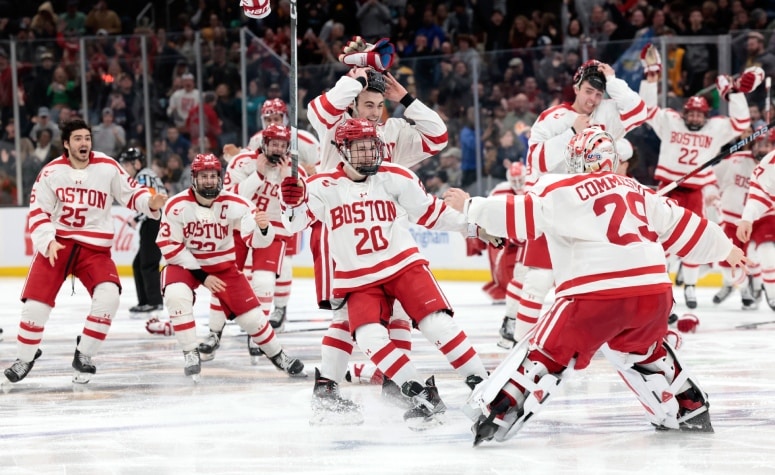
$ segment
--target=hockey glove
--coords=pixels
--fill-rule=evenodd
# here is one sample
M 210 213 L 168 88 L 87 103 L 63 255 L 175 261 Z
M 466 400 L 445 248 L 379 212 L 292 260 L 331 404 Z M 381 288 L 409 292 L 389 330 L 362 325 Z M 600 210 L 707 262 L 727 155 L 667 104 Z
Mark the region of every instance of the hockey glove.
M 728 101 L 728 95 L 731 93 L 737 92 L 732 81 L 731 77 L 727 75 L 719 75 L 716 79 L 716 86 L 718 90 L 719 94 L 723 99 Z
M 661 74 L 662 70 L 662 66 L 661 57 L 657 48 L 653 44 L 649 43 L 642 48 L 640 55 L 641 63 L 644 69 L 644 76 L 650 73 L 654 73 Z
M 240 5 L 243 9 L 243 13 L 248 17 L 258 19 L 266 18 L 271 12 L 270 0 L 241 0 Z
M 306 195 L 306 183 L 301 178 L 286 177 L 281 184 L 281 188 L 282 200 L 287 206 L 296 207 L 302 204 Z
M 493 246 L 497 248 L 503 247 L 503 239 L 489 234 L 485 229 L 475 224 L 469 224 L 468 233 L 469 237 L 476 237 L 482 241 Z
M 366 43 L 364 39 L 360 36 L 353 36 L 349 42 L 344 46 L 342 50 L 344 54 L 358 53 L 367 51 L 368 46 L 374 46 Z
M 387 38 L 383 38 L 373 45 L 367 44 L 365 51 L 339 55 L 340 62 L 355 67 L 364 67 L 369 66 L 381 73 L 389 69 L 393 64 L 395 57 L 395 47 Z
M 676 325 L 678 330 L 683 333 L 695 333 L 700 322 L 697 316 L 693 314 L 683 314 L 679 319 Z
M 735 88 L 737 92 L 748 93 L 753 91 L 761 84 L 764 79 L 764 71 L 759 66 L 753 66 L 748 68 L 747 68 L 735 82 Z
M 158 318 L 154 317 L 146 321 L 146 329 L 148 333 L 153 334 L 168 336 L 174 335 L 174 330 L 172 325 L 169 320 L 162 322 Z

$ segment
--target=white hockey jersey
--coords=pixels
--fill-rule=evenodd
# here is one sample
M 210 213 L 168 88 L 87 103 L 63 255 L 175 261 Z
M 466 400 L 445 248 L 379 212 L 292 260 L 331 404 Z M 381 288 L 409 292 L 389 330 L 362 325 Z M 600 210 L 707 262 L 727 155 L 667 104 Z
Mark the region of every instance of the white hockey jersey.
M 439 115 L 418 100 L 414 100 L 404 112 L 405 117 L 413 121 L 414 125 L 401 118 L 390 118 L 376 128 L 388 150 L 385 155 L 385 160 L 410 167 L 442 151 L 448 144 L 447 127 Z M 352 103 L 363 88 L 360 82 L 347 76 L 342 76 L 333 88 L 312 100 L 308 108 L 308 119 L 320 139 L 320 164 L 318 171 L 331 171 L 340 163 L 341 157 L 334 143 L 336 128 L 340 122 L 350 118 L 347 109 Z
M 720 191 L 719 207 L 721 214 L 721 221 L 726 223 L 735 224 L 741 219 L 749 188 L 751 174 L 758 164 L 751 151 L 742 151 L 733 154 L 714 167 Z
M 775 150 L 765 156 L 751 174 L 750 185 L 748 196 L 742 215 L 742 219 L 746 221 L 753 222 L 760 218 L 766 214 L 772 213 L 772 209 L 775 202 Z
M 541 113 L 531 128 L 528 146 L 526 184 L 528 188 L 536 182 L 539 177 L 547 173 L 566 173 L 565 155 L 567 146 L 574 134 L 572 127 L 579 114 L 575 111 L 570 103 L 562 103 Z M 625 81 L 614 77 L 607 77 L 606 90 L 611 99 L 604 99 L 590 116 L 589 121 L 591 125 L 599 125 L 617 140 L 623 138 L 625 134 L 645 121 L 647 112 L 644 102 L 637 93 L 631 90 Z
M 236 194 L 223 190 L 208 208 L 197 203 L 193 189 L 187 189 L 173 196 L 167 201 L 162 218 L 159 233 L 156 241 L 167 263 L 193 270 L 200 269 L 211 273 L 223 270 L 234 264 L 236 257 L 234 248 L 233 229 L 239 229 L 242 237 L 250 246 L 260 247 L 260 233 L 256 231 L 254 216 L 255 207 L 246 199 Z
M 733 246 L 718 225 L 698 216 L 649 190 L 633 179 L 607 172 L 593 174 L 549 175 L 542 177 L 527 194 L 499 199 L 473 198 L 467 205 L 466 213 L 468 220 L 485 228 L 492 234 L 520 239 L 534 239 L 542 234 L 546 236 L 552 262 L 561 264 L 554 267 L 556 295 L 562 297 L 582 295 L 607 298 L 650 294 L 672 285 L 666 270 L 665 251 L 701 263 L 714 262 L 726 259 Z
M 92 152 L 88 166 L 82 169 L 73 169 L 68 158 L 64 155 L 50 162 L 42 168 L 31 190 L 30 201 L 29 226 L 33 243 L 37 252 L 47 255 L 48 246 L 56 237 L 72 239 L 84 245 L 96 248 L 112 248 L 115 227 L 111 209 L 114 200 L 121 204 L 155 219 L 159 219 L 160 211 L 152 212 L 149 207 L 150 191 L 133 180 L 113 158 L 99 152 Z
M 382 163 L 377 174 L 370 176 L 363 182 L 355 182 L 348 178 L 341 165 L 329 172 L 319 173 L 307 180 L 307 200 L 300 207 L 286 209 L 283 216 L 284 224 L 293 232 L 300 231 L 316 220 L 322 221 L 330 232 L 328 243 L 336 265 L 334 275 L 334 295 L 338 296 L 385 281 L 410 265 L 428 262 L 421 254 L 413 237 L 405 224 L 397 222 L 403 214 L 410 221 L 430 229 L 467 232 L 467 223 L 463 215 L 445 205 L 443 201 L 426 193 L 416 175 L 406 168 L 392 163 Z
M 232 187 L 231 191 L 251 201 L 259 211 L 265 211 L 277 236 L 289 237 L 293 236 L 284 227 L 282 222 L 281 193 L 280 188 L 283 178 L 291 176 L 290 159 L 286 158 L 282 166 L 274 167 L 266 167 L 266 174 L 262 174 L 257 171 L 257 159 L 254 159 L 239 169 L 243 171 L 250 171 L 248 176 Z M 306 177 L 304 170 L 300 167 L 298 171 L 302 179 Z
M 298 151 L 299 163 L 310 166 L 318 167 L 320 164 L 320 144 L 314 134 L 304 130 L 298 129 L 298 139 L 297 143 Z M 254 152 L 260 153 L 263 142 L 263 131 L 259 131 L 250 138 L 247 148 Z
M 708 119 L 703 127 L 697 131 L 689 131 L 680 113 L 672 109 L 662 109 L 657 106 L 657 84 L 642 81 L 640 91 L 648 109 L 648 117 L 647 121 L 661 141 L 657 166 L 654 175 L 655 179 L 664 183 L 670 183 L 680 178 L 717 155 L 726 143 L 740 136 L 743 131 L 750 126 L 750 113 L 744 94 L 740 93 L 729 94 L 729 117 L 713 117 Z M 684 181 L 681 186 L 686 188 L 695 189 L 717 183 L 713 168 L 709 167 Z

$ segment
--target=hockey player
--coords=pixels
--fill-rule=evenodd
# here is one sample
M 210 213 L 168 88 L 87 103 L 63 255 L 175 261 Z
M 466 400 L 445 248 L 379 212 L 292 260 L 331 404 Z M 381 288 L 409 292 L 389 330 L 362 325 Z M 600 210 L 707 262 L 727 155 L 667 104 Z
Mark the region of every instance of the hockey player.
M 439 115 L 410 94 L 390 73 L 382 74 L 369 67 L 355 67 L 337 81 L 333 88 L 312 100 L 308 108 L 308 119 L 321 141 L 320 171 L 325 172 L 335 169 L 343 160 L 335 144 L 335 132 L 337 126 L 350 118 L 363 118 L 375 125 L 386 150 L 384 159 L 410 167 L 438 153 L 447 146 L 447 127 Z M 322 341 L 320 373 L 313 391 L 313 403 L 319 407 L 334 400 L 333 407 L 353 409 L 353 405 L 343 401 L 337 385 L 345 378 L 349 357 L 353 349 L 353 342 L 347 318 L 346 304 L 340 300 L 331 301 L 333 265 L 329 252 L 328 230 L 318 223 L 312 226 L 310 245 L 314 260 L 317 298 L 320 308 L 335 308 L 330 326 Z M 408 352 L 411 348 L 411 323 L 402 310 L 396 309 L 389 323 L 391 339 L 403 350 Z M 405 118 L 390 118 L 382 122 L 385 99 L 405 106 Z M 399 393 L 398 388 L 388 379 L 384 379 L 386 395 Z
M 580 66 L 573 78 L 573 88 L 576 95 L 573 104 L 563 103 L 548 109 L 539 116 L 531 129 L 527 159 L 526 191 L 530 189 L 539 177 L 547 173 L 565 173 L 564 152 L 571 137 L 590 125 L 600 124 L 617 140 L 624 137 L 627 132 L 642 124 L 646 117 L 646 108 L 642 99 L 627 86 L 626 82 L 615 77 L 613 68 L 607 64 L 592 60 Z M 517 339 L 529 331 L 536 323 L 540 315 L 544 299 L 553 285 L 552 266 L 544 238 L 527 241 L 524 264 L 528 267 L 525 276 L 514 333 Z M 609 95 L 610 99 L 604 99 L 605 92 Z
M 288 206 L 282 218 L 291 231 L 299 231 L 318 219 L 331 233 L 328 243 L 336 266 L 334 273 L 334 298 L 346 299 L 349 325 L 358 345 L 383 374 L 399 385 L 402 393 L 414 406 L 403 415 L 411 425 L 434 421 L 445 409 L 432 376 L 423 382 L 411 361 L 389 338 L 387 328 L 382 324 L 390 315 L 393 298 L 399 301 L 413 322 L 426 338 L 446 356 L 450 363 L 471 387 L 486 377 L 486 371 L 466 335 L 451 318 L 452 311 L 407 228 L 399 222 L 402 217 L 431 229 L 442 229 L 466 232 L 467 228 L 462 215 L 447 208 L 441 201 L 425 192 L 418 178 L 409 170 L 397 164 L 383 162 L 384 145 L 374 122 L 362 118 L 345 120 L 336 127 L 335 143 L 344 160 L 334 170 L 311 177 L 307 182 L 288 177 L 282 183 L 283 202 Z
M 651 66 L 646 68 L 645 79 L 641 82 L 640 93 L 648 108 L 648 123 L 661 141 L 657 166 L 653 176 L 662 188 L 678 179 L 715 156 L 726 143 L 740 136 L 750 125 L 750 111 L 744 94 L 753 90 L 760 84 L 765 75 L 759 67 L 748 68 L 734 83 L 728 76 L 718 76 L 716 82 L 720 96 L 729 102 L 729 117 L 718 116 L 709 118 L 709 104 L 703 96 L 693 96 L 686 101 L 682 113 L 669 109 L 663 109 L 657 106 L 657 83 L 661 75 L 661 61 L 655 46 L 647 44 L 641 57 L 650 58 Z M 687 179 L 678 187 L 665 195 L 676 200 L 678 204 L 704 217 L 706 200 L 713 200 L 716 192 L 716 177 L 712 168 L 707 169 Z M 686 306 L 691 309 L 696 308 L 697 304 L 695 285 L 699 277 L 700 267 L 697 263 L 682 261 L 682 276 Z
M 114 200 L 153 219 L 158 219 L 167 196 L 161 193 L 153 194 L 130 177 L 112 157 L 92 151 L 91 130 L 84 121 L 78 119 L 64 123 L 60 129 L 65 153 L 42 168 L 31 191 L 29 221 L 31 236 L 36 251 L 21 296 L 23 306 L 17 341 L 17 360 L 3 372 L 10 382 L 15 383 L 25 378 L 43 352 L 39 349 L 45 327 L 62 283 L 71 274 L 82 282 L 91 296 L 92 302 L 82 334 L 78 337 L 72 365 L 75 370 L 74 383 L 86 383 L 97 371 L 92 359 L 106 337 L 119 305 L 120 283 L 117 270 L 110 252 L 113 243 L 114 231 L 111 209 Z
M 289 151 L 291 130 L 283 125 L 269 125 L 263 132 L 261 151 L 256 158 L 240 167 L 242 172 L 252 168 L 251 173 L 232 187 L 231 191 L 251 201 L 258 211 L 265 212 L 270 222 L 274 237 L 269 246 L 249 250 L 252 254 L 252 274 L 251 285 L 256 295 L 262 312 L 269 319 L 273 300 L 284 276 L 290 282 L 290 266 L 285 264 L 286 250 L 292 243 L 297 241 L 297 234 L 288 233 L 282 225 L 280 195 L 279 190 L 282 179 L 291 175 L 291 167 Z M 209 337 L 198 348 L 204 359 L 212 359 L 214 352 L 219 346 L 224 320 L 215 323 L 211 318 Z M 249 348 L 255 364 L 260 353 L 249 338 Z M 279 322 L 281 329 L 284 325 L 284 316 Z
M 170 198 L 164 211 L 157 242 L 168 264 L 161 273 L 165 305 L 170 316 L 176 338 L 183 350 L 185 375 L 197 378 L 201 369 L 193 310 L 194 290 L 202 284 L 219 299 L 220 303 L 278 369 L 292 376 L 305 376 L 303 363 L 298 359 L 287 357 L 266 318 L 259 309 L 259 303 L 247 279 L 236 267 L 233 237 L 234 228 L 239 227 L 242 238 L 255 247 L 264 246 L 274 238 L 271 226 L 256 228 L 260 217 L 253 204 L 240 196 L 222 189 L 221 164 L 218 158 L 211 154 L 198 154 L 191 164 L 192 187 Z
M 612 173 L 618 163 L 614 138 L 595 126 L 575 135 L 567 147 L 567 166 L 572 175 L 548 175 L 540 179 L 527 194 L 502 200 L 471 198 L 460 190 L 448 190 L 445 203 L 464 211 L 469 221 L 517 240 L 545 234 L 553 261 L 564 265 L 555 267 L 556 299 L 550 311 L 543 316 L 529 341 L 514 349 L 508 365 L 495 370 L 488 381 L 478 388 L 467 409 L 474 417 L 475 445 L 493 438 L 502 441 L 514 435 L 525 422 L 539 410 L 564 379 L 566 369 L 584 370 L 597 350 L 601 349 L 646 409 L 648 420 L 659 429 L 676 429 L 712 432 L 707 396 L 664 338 L 667 330 L 666 320 L 672 305 L 672 286 L 666 271 L 665 249 L 704 263 L 724 259 L 736 268 L 746 263 L 742 250 L 731 243 L 720 227 L 644 187 L 635 180 Z M 486 406 L 476 403 L 481 394 L 492 394 L 492 399 L 480 401 Z
M 775 202 L 775 152 L 772 147 L 775 142 L 775 130 L 768 130 L 763 140 L 755 140 L 753 148 L 754 157 L 763 156 L 751 175 L 747 199 L 740 219 L 737 224 L 736 235 L 744 243 L 748 244 L 748 252 L 753 260 L 760 263 L 765 297 L 770 308 L 775 309 L 775 213 L 772 209 Z M 758 299 L 760 290 L 755 284 L 751 284 L 751 297 L 754 302 Z
M 761 159 L 772 149 L 767 133 L 755 141 L 751 147 L 734 153 L 714 167 L 719 191 L 718 207 L 720 211 L 721 220 L 720 224 L 729 238 L 740 247 L 744 247 L 743 243 L 737 238 L 737 224 L 742 217 L 749 189 L 751 175 Z M 749 264 L 750 275 L 746 277 L 740 289 L 743 310 L 756 309 L 761 293 L 762 278 L 760 265 L 752 255 L 752 249 L 748 248 L 748 257 L 756 263 Z M 732 292 L 735 280 L 732 274 L 732 268 L 723 260 L 719 265 L 722 276 L 722 287 L 713 297 L 713 304 L 719 304 L 728 298 Z M 747 136 L 752 133 L 749 129 L 743 134 Z
M 130 221 L 133 227 L 139 226 L 139 247 L 132 264 L 134 280 L 139 303 L 128 311 L 133 314 L 145 314 L 163 310 L 160 281 L 160 269 L 161 253 L 156 243 L 156 238 L 159 228 L 159 220 L 147 219 L 144 214 L 139 213 Z M 153 195 L 165 190 L 164 184 L 152 169 L 144 166 L 146 159 L 142 151 L 136 148 L 128 148 L 119 155 L 118 160 L 129 176 L 140 185 L 147 187 Z

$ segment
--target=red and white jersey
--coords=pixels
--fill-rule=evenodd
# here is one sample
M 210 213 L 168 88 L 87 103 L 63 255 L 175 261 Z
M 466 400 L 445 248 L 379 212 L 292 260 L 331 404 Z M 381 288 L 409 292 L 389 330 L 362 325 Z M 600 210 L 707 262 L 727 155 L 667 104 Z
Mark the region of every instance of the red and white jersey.
M 414 125 L 401 118 L 390 118 L 376 128 L 387 148 L 384 159 L 410 167 L 440 152 L 447 146 L 448 138 L 446 125 L 438 114 L 418 100 L 414 100 L 404 112 L 405 117 L 413 121 Z M 351 117 L 346 111 L 363 88 L 360 82 L 347 76 L 342 76 L 333 88 L 312 100 L 308 108 L 308 119 L 321 142 L 319 172 L 331 171 L 342 161 L 341 156 L 333 143 L 337 124 Z
M 746 221 L 753 222 L 765 215 L 772 214 L 775 201 L 775 151 L 768 154 L 763 158 L 753 171 L 750 178 L 750 186 L 746 203 L 742 215 L 742 219 Z
M 289 232 L 284 227 L 282 221 L 281 196 L 280 186 L 283 179 L 291 175 L 290 158 L 286 158 L 282 165 L 275 167 L 267 166 L 264 175 L 257 171 L 257 157 L 240 170 L 252 170 L 247 177 L 236 184 L 230 190 L 252 202 L 259 211 L 265 211 L 274 229 L 277 236 L 290 237 L 294 234 Z M 300 176 L 305 177 L 306 175 L 303 169 L 299 167 L 298 171 Z
M 491 234 L 521 239 L 533 239 L 545 234 L 552 261 L 557 264 L 553 270 L 557 287 L 556 295 L 561 297 L 585 295 L 591 298 L 614 298 L 655 293 L 672 284 L 666 270 L 665 252 L 688 258 L 693 262 L 704 263 L 724 260 L 732 249 L 732 245 L 719 226 L 677 205 L 673 201 L 657 195 L 631 178 L 607 172 L 567 175 L 548 175 L 541 178 L 527 194 L 504 199 L 474 198 L 467 207 L 468 220 L 482 226 Z
M 491 197 L 499 197 L 503 199 L 509 196 L 522 195 L 525 193 L 524 189 L 516 191 L 514 189 L 509 182 L 501 182 L 494 187 L 491 191 L 488 196 Z M 524 245 L 525 243 L 524 241 L 514 240 L 514 243 Z
M 535 183 L 540 176 L 549 173 L 566 173 L 565 153 L 568 143 L 574 135 L 572 127 L 579 113 L 575 111 L 570 103 L 562 103 L 541 113 L 531 128 L 528 146 L 526 184 L 528 188 Z M 645 104 L 639 95 L 630 89 L 626 82 L 614 77 L 606 77 L 606 91 L 610 97 L 601 101 L 588 120 L 591 125 L 599 125 L 617 140 L 623 138 L 625 134 L 645 121 L 647 112 Z
M 654 175 L 655 179 L 667 183 L 677 180 L 717 155 L 725 144 L 738 137 L 751 124 L 749 108 L 743 93 L 729 94 L 729 117 L 710 117 L 699 131 L 689 131 L 680 112 L 670 109 L 662 109 L 657 106 L 657 84 L 641 81 L 640 93 L 648 107 L 648 122 L 661 141 L 657 166 Z M 717 182 L 713 168 L 709 167 L 681 183 L 681 187 L 697 189 Z
M 741 151 L 731 155 L 714 167 L 720 193 L 719 207 L 721 214 L 721 221 L 735 225 L 741 218 L 749 188 L 751 174 L 758 164 L 751 151 Z
M 316 137 L 311 133 L 305 130 L 298 129 L 298 139 L 297 143 L 298 151 L 299 163 L 305 165 L 317 167 L 320 165 L 320 144 Z M 247 148 L 254 152 L 261 153 L 261 148 L 263 144 L 263 130 L 259 131 L 250 138 Z
M 159 211 L 152 212 L 148 204 L 151 194 L 148 188 L 140 185 L 126 173 L 116 160 L 100 152 L 92 152 L 88 165 L 82 169 L 73 169 L 68 158 L 64 155 L 50 162 L 42 168 L 32 188 L 30 198 L 29 228 L 35 249 L 43 255 L 47 255 L 48 245 L 57 237 L 70 239 L 94 248 L 111 248 L 113 243 L 114 225 L 111 209 L 114 199 L 122 205 L 156 219 L 160 217 Z
M 419 179 L 407 168 L 391 163 L 383 163 L 376 174 L 361 182 L 355 182 L 348 178 L 341 165 L 329 172 L 319 173 L 307 180 L 308 199 L 299 207 L 286 209 L 282 220 L 292 232 L 300 231 L 316 220 L 321 221 L 329 231 L 328 245 L 336 265 L 334 273 L 334 292 L 337 296 L 386 281 L 410 265 L 429 263 L 421 254 L 407 226 L 399 221 L 405 216 L 410 221 L 430 229 L 467 232 L 467 223 L 463 215 L 445 205 L 443 201 L 425 192 Z
M 241 148 L 237 154 L 232 157 L 228 164 L 224 174 L 223 183 L 224 189 L 232 190 L 234 186 L 242 181 L 256 171 L 256 163 L 257 157 L 260 152 L 256 152 L 247 148 Z
M 242 237 L 250 246 L 254 245 L 253 240 L 259 241 L 260 232 L 253 233 L 256 229 L 254 218 L 254 205 L 244 198 L 231 192 L 222 190 L 209 207 L 201 205 L 196 201 L 193 189 L 189 188 L 173 196 L 167 201 L 156 241 L 167 263 L 192 270 L 201 269 L 207 272 L 216 272 L 221 271 L 234 264 L 236 257 L 234 247 L 233 230 L 239 229 Z

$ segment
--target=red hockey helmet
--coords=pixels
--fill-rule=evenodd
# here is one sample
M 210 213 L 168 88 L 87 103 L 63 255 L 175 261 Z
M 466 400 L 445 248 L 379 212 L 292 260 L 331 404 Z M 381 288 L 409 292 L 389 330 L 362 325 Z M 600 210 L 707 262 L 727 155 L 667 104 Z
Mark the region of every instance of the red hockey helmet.
M 684 105 L 684 112 L 695 111 L 699 111 L 705 114 L 708 114 L 710 109 L 707 100 L 702 96 L 693 96 L 688 99 Z
M 261 109 L 261 115 L 262 125 L 265 130 L 270 125 L 280 123 L 276 120 L 271 120 L 267 121 L 267 118 L 278 115 L 282 116 L 282 125 L 286 126 L 289 124 L 287 104 L 282 100 L 278 98 L 269 99 L 264 102 Z
M 526 167 L 519 161 L 512 163 L 509 168 L 508 173 L 508 180 L 512 188 L 515 192 L 520 191 L 524 186 L 526 178 L 527 172 Z
M 352 118 L 340 123 L 335 132 L 335 141 L 339 152 L 348 164 L 361 175 L 371 175 L 376 174 L 384 156 L 384 144 L 378 134 L 376 126 L 369 120 Z
M 282 158 L 289 152 L 291 137 L 291 129 L 283 125 L 272 124 L 262 131 L 262 151 L 270 163 L 275 164 L 281 163 Z M 285 142 L 285 146 L 279 154 L 277 148 L 273 148 L 270 152 L 270 142 L 275 141 Z
M 197 154 L 191 165 L 192 181 L 192 187 L 196 193 L 206 199 L 213 199 L 217 197 L 222 188 L 222 179 L 220 176 L 222 169 L 222 165 L 219 159 L 214 154 Z M 200 172 L 212 170 L 218 173 L 219 177 L 215 186 L 207 186 L 199 184 L 197 178 Z

